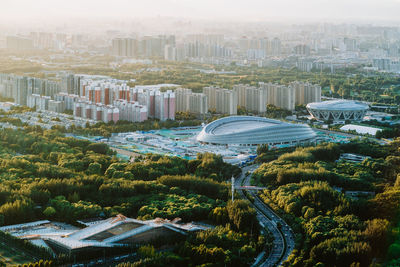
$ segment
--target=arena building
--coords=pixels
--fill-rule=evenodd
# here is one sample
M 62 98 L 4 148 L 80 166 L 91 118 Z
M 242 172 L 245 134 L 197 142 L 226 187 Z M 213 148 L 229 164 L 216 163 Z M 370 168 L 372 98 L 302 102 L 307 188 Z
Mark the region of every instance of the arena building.
M 306 108 L 309 112 L 315 119 L 325 121 L 329 120 L 338 121 L 344 121 L 348 120 L 353 121 L 361 121 L 364 117 L 369 107 L 368 105 L 361 102 L 354 101 L 350 100 L 332 100 L 330 101 L 316 102 L 307 104 Z
M 225 117 L 212 122 L 204 127 L 197 137 L 197 141 L 201 143 L 217 145 L 229 145 L 252 146 L 256 146 L 260 144 L 267 144 L 271 146 L 288 144 L 289 145 L 294 145 L 314 141 L 316 134 L 308 125 L 287 123 L 262 117 L 248 116 L 231 116 L 229 117 Z
M 193 223 L 182 223 L 179 218 L 171 221 L 166 219 L 157 218 L 152 220 L 143 221 L 125 217 L 124 215 L 120 214 L 113 217 L 88 223 L 82 221 L 78 221 L 88 227 L 82 229 L 63 223 L 52 222 L 45 220 L 21 224 L 0 227 L 0 230 L 18 238 L 29 241 L 34 244 L 45 248 L 54 255 L 62 254 L 66 255 L 87 256 L 85 259 L 89 259 L 90 255 L 96 255 L 94 252 L 113 248 L 120 249 L 130 245 L 141 244 L 150 244 L 157 240 L 165 244 L 172 242 L 181 236 L 185 236 L 189 233 L 209 229 L 209 227 Z

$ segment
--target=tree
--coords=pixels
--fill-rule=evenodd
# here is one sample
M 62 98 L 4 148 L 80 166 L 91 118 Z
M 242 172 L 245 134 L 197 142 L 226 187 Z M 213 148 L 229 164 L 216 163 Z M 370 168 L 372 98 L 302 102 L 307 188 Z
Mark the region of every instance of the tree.
M 56 210 L 52 207 L 50 206 L 46 208 L 43 212 L 43 213 L 47 218 L 51 218 L 56 214 Z

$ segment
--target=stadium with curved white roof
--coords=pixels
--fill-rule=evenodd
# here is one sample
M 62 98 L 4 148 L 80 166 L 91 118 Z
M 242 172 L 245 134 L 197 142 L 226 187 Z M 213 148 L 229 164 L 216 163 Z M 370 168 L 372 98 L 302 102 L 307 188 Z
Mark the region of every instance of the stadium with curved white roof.
M 329 100 L 331 101 L 316 102 L 307 104 L 306 108 L 312 116 L 318 120 L 324 120 L 343 121 L 347 120 L 358 121 L 362 120 L 366 113 L 369 108 L 367 104 L 361 102 L 349 100 Z
M 308 125 L 300 124 L 294 124 L 266 118 L 262 117 L 248 116 L 231 116 L 219 119 L 210 123 L 204 127 L 197 137 L 197 141 L 208 144 L 219 145 L 236 145 L 255 146 L 260 144 L 277 145 L 281 145 L 285 144 L 292 145 L 313 141 L 315 140 L 316 134 Z

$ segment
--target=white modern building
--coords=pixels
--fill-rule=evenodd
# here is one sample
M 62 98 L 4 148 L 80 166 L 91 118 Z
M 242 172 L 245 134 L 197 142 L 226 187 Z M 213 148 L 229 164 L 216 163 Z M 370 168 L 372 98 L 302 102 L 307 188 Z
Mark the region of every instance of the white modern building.
M 288 123 L 276 120 L 268 119 L 264 117 L 246 116 L 231 116 L 229 117 L 225 117 L 212 122 L 204 127 L 197 137 L 197 141 L 208 144 L 219 145 L 231 145 L 254 146 L 261 144 L 267 144 L 272 146 L 277 145 L 294 145 L 314 141 L 316 134 L 308 125 L 302 124 L 296 124 Z
M 309 112 L 315 119 L 320 120 L 347 121 L 345 120 L 356 121 L 361 121 L 364 117 L 369 108 L 367 104 L 361 102 L 349 100 L 329 100 L 331 101 L 316 102 L 307 104 L 307 109 Z

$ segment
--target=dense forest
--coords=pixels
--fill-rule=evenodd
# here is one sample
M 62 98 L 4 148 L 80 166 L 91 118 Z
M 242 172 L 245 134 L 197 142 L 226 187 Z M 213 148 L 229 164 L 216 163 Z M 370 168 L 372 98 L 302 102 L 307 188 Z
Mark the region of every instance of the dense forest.
M 40 219 L 55 220 L 75 224 L 78 219 L 113 216 L 120 213 L 130 217 L 146 220 L 158 217 L 172 219 L 179 217 L 184 221 L 203 221 L 217 226 L 205 232 L 190 235 L 186 240 L 170 240 L 171 250 L 168 257 L 162 253 L 157 257 L 145 259 L 148 261 L 170 261 L 172 257 L 176 266 L 190 262 L 196 265 L 215 263 L 217 267 L 224 263 L 234 266 L 246 266 L 266 244 L 270 244 L 268 237 L 260 235 L 254 211 L 247 201 L 229 202 L 229 187 L 224 181 L 241 172 L 239 168 L 223 162 L 221 157 L 209 153 L 201 154 L 194 160 L 187 160 L 176 157 L 166 157 L 150 154 L 131 162 L 120 161 L 106 145 L 67 137 L 55 130 L 43 130 L 38 127 L 27 127 L 17 131 L 7 129 L 0 131 L 0 224 L 5 225 L 28 222 Z M 156 248 L 161 245 L 165 245 L 166 240 L 153 244 Z M 30 246 L 22 244 L 29 252 Z
M 264 190 L 260 196 L 269 205 L 280 212 L 296 233 L 296 248 L 284 266 L 369 266 L 373 261 L 376 266 L 386 261 L 391 266 L 398 266 L 400 237 L 398 233 L 400 190 L 400 149 L 400 139 L 383 146 L 367 140 L 359 140 L 344 144 L 322 144 L 315 147 L 301 148 L 281 154 L 268 150 L 268 147 L 262 147 L 258 150 L 261 161 L 265 162 L 257 169 L 252 178 L 254 183 L 267 186 L 269 190 Z M 356 163 L 338 159 L 342 153 L 357 153 L 368 157 L 361 162 Z

